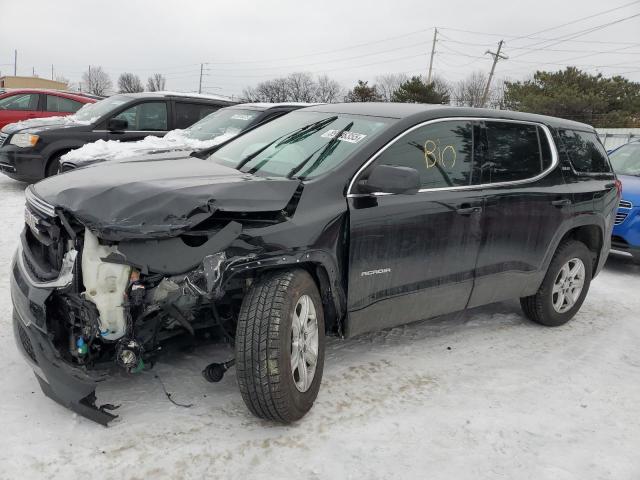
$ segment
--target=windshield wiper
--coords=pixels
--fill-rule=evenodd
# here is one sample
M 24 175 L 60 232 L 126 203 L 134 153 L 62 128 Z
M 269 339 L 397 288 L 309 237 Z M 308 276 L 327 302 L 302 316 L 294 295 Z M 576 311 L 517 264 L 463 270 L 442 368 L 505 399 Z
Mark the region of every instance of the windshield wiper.
M 238 171 L 249 162 L 272 145 L 279 141 L 278 145 L 292 143 L 298 139 L 299 134 L 316 131 L 331 123 L 337 119 L 337 116 L 333 116 L 304 126 L 288 134 L 282 135 L 241 160 L 239 164 L 235 167 Z M 255 173 L 256 169 L 252 169 L 250 173 Z
M 353 121 L 337 132 L 335 136 L 326 144 L 320 153 L 316 161 L 309 170 L 309 172 L 314 170 L 319 165 L 335 150 L 343 133 L 350 130 L 353 127 L 354 123 Z M 301 170 L 315 155 L 317 151 L 316 150 L 298 165 L 289 171 L 286 178 L 291 178 Z

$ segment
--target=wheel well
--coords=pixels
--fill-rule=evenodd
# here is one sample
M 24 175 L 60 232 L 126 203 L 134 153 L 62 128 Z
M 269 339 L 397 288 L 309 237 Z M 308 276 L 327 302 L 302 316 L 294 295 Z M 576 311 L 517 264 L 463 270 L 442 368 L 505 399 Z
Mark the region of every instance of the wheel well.
M 596 225 L 586 225 L 582 226 L 576 227 L 566 233 L 560 243 L 570 239 L 582 242 L 584 244 L 593 252 L 593 263 L 592 267 L 594 274 L 598 264 L 599 257 L 603 244 L 603 238 L 602 229 Z
M 253 275 L 260 276 L 267 272 L 271 272 L 275 270 L 286 270 L 294 268 L 300 268 L 306 270 L 312 277 L 317 286 L 322 302 L 325 324 L 325 331 L 342 334 L 341 318 L 336 307 L 333 295 L 333 289 L 328 272 L 322 264 L 310 262 L 304 262 L 295 265 L 289 264 L 282 265 L 274 268 L 267 268 L 257 271 L 252 272 Z
M 44 174 L 46 175 L 48 169 L 53 159 L 57 157 L 61 156 L 73 150 L 75 148 L 63 148 L 55 151 L 50 155 L 49 156 L 45 165 Z

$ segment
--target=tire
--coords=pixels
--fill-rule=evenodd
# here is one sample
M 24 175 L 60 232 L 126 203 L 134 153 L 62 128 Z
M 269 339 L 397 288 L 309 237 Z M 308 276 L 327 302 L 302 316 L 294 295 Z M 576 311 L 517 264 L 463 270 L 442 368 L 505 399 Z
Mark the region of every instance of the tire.
M 257 417 L 282 423 L 291 423 L 303 417 L 311 409 L 319 390 L 323 371 L 325 342 L 324 329 L 324 320 L 321 300 L 316 284 L 309 273 L 301 269 L 268 272 L 253 284 L 243 301 L 239 315 L 235 342 L 236 356 L 236 376 L 243 399 L 250 411 Z M 312 336 L 313 322 L 311 313 L 307 322 L 308 334 L 304 336 L 295 320 L 303 316 L 305 302 L 311 312 L 314 308 L 317 328 L 317 345 Z M 315 369 L 306 382 L 300 372 L 310 372 L 314 343 L 317 349 Z M 299 359 L 296 369 L 292 368 L 292 356 Z M 304 371 L 300 367 L 304 361 Z
M 47 178 L 58 174 L 60 166 L 60 157 L 65 153 L 61 153 L 55 155 L 50 158 L 47 164 L 45 171 L 45 177 Z
M 583 243 L 575 240 L 569 240 L 564 242 L 558 247 L 550 264 L 544 279 L 537 293 L 531 296 L 519 299 L 524 313 L 529 319 L 540 324 L 551 327 L 564 325 L 578 312 L 588 292 L 592 276 L 593 254 Z M 570 272 L 579 265 L 581 261 L 583 268 L 582 287 L 578 294 L 575 286 L 579 284 L 579 280 L 577 276 L 574 281 L 566 280 L 565 284 L 563 278 L 567 278 L 567 270 L 562 269 L 568 267 Z M 562 297 L 566 289 L 567 295 Z M 554 292 L 554 285 L 558 291 Z M 574 304 L 569 305 L 572 299 Z

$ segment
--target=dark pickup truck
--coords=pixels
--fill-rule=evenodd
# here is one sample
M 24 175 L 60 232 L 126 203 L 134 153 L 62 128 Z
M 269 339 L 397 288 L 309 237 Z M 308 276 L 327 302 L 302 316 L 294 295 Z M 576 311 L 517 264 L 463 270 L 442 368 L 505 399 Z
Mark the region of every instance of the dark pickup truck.
M 141 371 L 164 350 L 159 347 L 178 338 L 224 338 L 235 344 L 235 359 L 205 368 L 205 378 L 216 382 L 234 363 L 240 391 L 249 409 L 257 416 L 281 422 L 297 421 L 311 408 L 320 387 L 324 362 L 325 333 L 346 337 L 517 297 L 526 316 L 541 325 L 556 326 L 569 321 L 580 309 L 592 280 L 606 260 L 621 187 L 591 126 L 555 118 L 502 111 L 405 104 L 352 103 L 317 106 L 298 110 L 248 132 L 201 160 L 182 153 L 165 160 L 98 165 L 53 177 L 28 188 L 24 231 L 12 266 L 11 283 L 16 339 L 48 396 L 79 413 L 105 425 L 115 416 L 105 407 L 96 406 L 95 388 L 114 370 Z
M 211 96 L 162 92 L 141 93 L 116 95 L 84 107 L 71 116 L 34 119 L 6 125 L 0 133 L 0 172 L 16 180 L 27 182 L 34 182 L 58 173 L 60 157 L 69 151 L 98 140 L 116 140 L 126 142 L 140 140 L 149 135 L 163 136 L 170 130 L 187 127 L 222 107 L 238 103 Z

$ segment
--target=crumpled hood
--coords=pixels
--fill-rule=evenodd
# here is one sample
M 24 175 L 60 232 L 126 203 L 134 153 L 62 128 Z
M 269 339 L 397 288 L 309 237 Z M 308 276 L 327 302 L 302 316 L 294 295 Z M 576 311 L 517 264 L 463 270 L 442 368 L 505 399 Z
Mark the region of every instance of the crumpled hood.
M 299 180 L 280 178 L 265 178 L 243 173 L 231 168 L 200 159 L 191 158 L 108 163 L 74 171 L 48 178 L 32 186 L 33 193 L 42 200 L 71 214 L 102 238 L 109 240 L 168 237 L 178 235 L 203 221 L 216 211 L 241 212 L 277 212 L 285 208 L 299 185 Z

